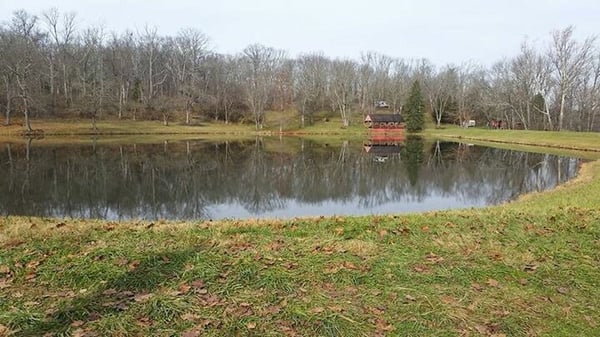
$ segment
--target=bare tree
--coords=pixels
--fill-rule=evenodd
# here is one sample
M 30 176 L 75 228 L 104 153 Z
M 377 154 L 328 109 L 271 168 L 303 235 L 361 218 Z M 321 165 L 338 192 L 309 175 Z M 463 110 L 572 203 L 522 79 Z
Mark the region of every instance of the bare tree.
M 143 71 L 145 84 L 142 88 L 143 91 L 144 87 L 146 92 L 142 91 L 141 99 L 148 107 L 152 107 L 152 100 L 154 99 L 159 88 L 167 79 L 167 72 L 161 59 L 165 46 L 163 37 L 159 36 L 155 27 L 153 28 L 146 26 L 143 32 L 139 34 L 139 45 L 141 60 L 141 64 Z
M 68 81 L 69 77 L 67 67 L 71 66 L 68 62 L 70 54 L 69 50 L 76 37 L 76 24 L 75 22 L 76 14 L 72 12 L 61 14 L 57 8 L 52 8 L 42 14 L 42 18 L 46 26 L 46 30 L 49 37 L 49 47 L 45 57 L 48 64 L 48 79 L 50 88 L 51 102 L 51 110 L 56 109 L 57 97 L 61 91 L 67 105 L 69 101 L 68 88 Z M 57 79 L 62 72 L 62 87 L 57 83 Z
M 388 99 L 389 99 L 390 108 L 396 112 L 401 112 L 404 98 L 406 97 L 411 83 L 412 71 L 410 64 L 401 59 L 399 59 L 394 61 L 391 67 L 391 78 L 389 83 L 390 91 Z
M 189 28 L 181 30 L 172 42 L 170 57 L 167 62 L 167 68 L 172 76 L 175 87 L 176 94 L 182 98 L 186 124 L 190 124 L 191 120 L 191 116 L 192 106 L 197 99 L 200 79 L 199 74 L 202 61 L 209 52 L 208 47 L 209 39 L 199 30 Z
M 108 57 L 106 58 L 108 63 L 106 68 L 110 69 L 110 73 L 112 80 L 112 94 L 116 102 L 118 119 L 122 119 L 124 110 L 127 110 L 129 106 L 130 92 L 135 81 L 134 61 L 135 49 L 136 47 L 133 33 L 126 32 L 120 36 L 116 33 L 112 33 L 107 45 L 107 51 Z
M 262 129 L 264 124 L 264 115 L 267 104 L 274 86 L 275 75 L 284 57 L 284 52 L 257 44 L 248 46 L 244 50 L 244 72 L 245 82 L 244 80 L 247 101 L 253 116 L 255 124 L 257 130 Z
M 341 117 L 344 128 L 349 126 L 350 122 L 356 77 L 356 65 L 353 61 L 347 60 L 333 60 L 331 66 L 331 77 L 329 83 L 331 94 L 332 103 L 339 112 Z
M 38 20 L 36 16 L 32 16 L 21 10 L 14 13 L 10 26 L 10 31 L 4 33 L 4 40 L 7 48 L 0 49 L 0 61 L 4 70 L 9 75 L 4 75 L 7 86 L 10 86 L 10 78 L 14 79 L 13 85 L 16 87 L 16 94 L 8 100 L 21 99 L 21 107 L 24 117 L 24 127 L 26 132 L 29 133 L 33 131 L 30 121 L 30 110 L 32 98 L 30 95 L 30 81 L 32 81 L 32 76 L 38 63 L 39 51 L 39 45 L 43 37 L 39 31 L 37 25 Z
M 368 52 L 361 55 L 361 63 L 358 67 L 358 77 L 359 103 L 363 114 L 373 113 L 375 106 L 375 101 L 380 100 L 387 100 L 391 93 L 390 86 L 390 75 L 394 61 L 391 57 L 374 52 Z
M 301 127 L 305 127 L 306 118 L 309 118 L 309 124 L 313 123 L 314 112 L 315 113 L 323 108 L 326 95 L 327 76 L 329 65 L 329 60 L 319 53 L 301 55 L 296 61 L 294 86 L 295 92 L 295 101 L 297 110 L 300 117 L 300 123 Z
M 453 95 L 456 91 L 458 83 L 456 69 L 452 66 L 448 66 L 429 81 L 425 82 L 427 96 L 434 116 L 437 128 L 441 126 L 442 117 L 447 114 L 453 99 Z
M 567 97 L 576 87 L 579 79 L 586 69 L 586 66 L 590 64 L 592 56 L 593 46 L 595 38 L 588 38 L 583 43 L 579 43 L 573 39 L 573 27 L 569 26 L 563 30 L 553 32 L 552 37 L 552 43 L 548 55 L 554 67 L 554 76 L 558 86 L 558 93 L 559 107 L 557 128 L 559 131 L 563 129 Z

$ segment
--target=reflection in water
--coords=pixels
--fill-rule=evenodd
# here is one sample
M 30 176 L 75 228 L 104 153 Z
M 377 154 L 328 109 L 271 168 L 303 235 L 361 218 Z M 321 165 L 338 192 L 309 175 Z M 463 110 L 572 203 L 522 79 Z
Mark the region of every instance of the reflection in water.
M 402 143 L 344 143 L 337 147 L 296 139 L 266 140 L 259 138 L 253 141 L 208 143 L 199 141 L 165 142 L 161 144 L 35 146 L 35 141 L 24 144 L 5 144 L 0 146 L 0 214 L 119 219 L 203 219 L 393 213 L 497 204 L 527 192 L 548 189 L 573 177 L 579 166 L 579 159 L 442 142 L 426 143 L 420 138 L 409 137 Z

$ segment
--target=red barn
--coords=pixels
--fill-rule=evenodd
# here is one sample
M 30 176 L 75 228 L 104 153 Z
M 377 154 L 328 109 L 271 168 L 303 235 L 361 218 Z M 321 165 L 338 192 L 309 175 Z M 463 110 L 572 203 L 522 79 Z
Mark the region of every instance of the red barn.
M 402 115 L 398 114 L 369 114 L 364 118 L 364 123 L 365 127 L 375 129 L 401 129 L 405 127 L 404 122 Z

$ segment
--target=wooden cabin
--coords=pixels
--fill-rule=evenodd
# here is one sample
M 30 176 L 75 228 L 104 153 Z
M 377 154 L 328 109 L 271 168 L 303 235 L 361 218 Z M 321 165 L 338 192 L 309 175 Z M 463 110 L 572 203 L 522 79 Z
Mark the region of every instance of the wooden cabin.
M 365 127 L 373 129 L 402 129 L 405 127 L 403 118 L 401 114 L 369 114 L 364 118 L 364 123 Z

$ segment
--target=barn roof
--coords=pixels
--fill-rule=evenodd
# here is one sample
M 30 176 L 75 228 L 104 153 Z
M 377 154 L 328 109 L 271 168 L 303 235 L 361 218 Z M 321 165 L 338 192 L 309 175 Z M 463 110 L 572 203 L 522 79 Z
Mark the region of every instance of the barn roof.
M 401 114 L 370 114 L 366 116 L 365 121 L 380 122 L 403 122 L 403 118 Z

